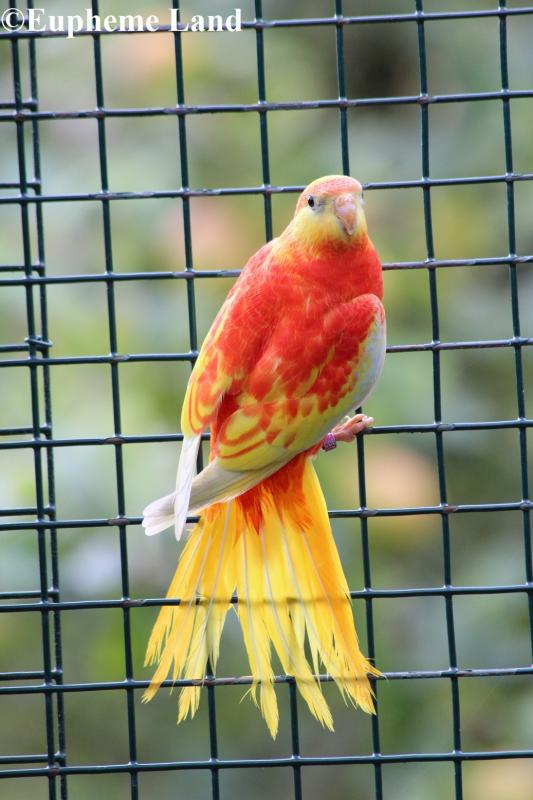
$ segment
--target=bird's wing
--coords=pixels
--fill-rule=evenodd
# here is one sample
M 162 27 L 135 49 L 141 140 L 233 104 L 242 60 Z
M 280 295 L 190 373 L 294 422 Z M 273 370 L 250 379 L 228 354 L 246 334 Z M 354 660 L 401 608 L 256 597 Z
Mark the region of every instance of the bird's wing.
M 205 339 L 190 377 L 182 409 L 181 422 L 182 432 L 189 437 L 199 434 L 214 421 L 223 395 L 237 393 L 242 382 L 257 359 L 267 332 L 271 325 L 271 317 L 275 312 L 275 302 L 267 296 L 271 283 L 268 278 L 273 240 L 260 249 L 248 262 L 226 299 Z
M 215 453 L 219 466 L 228 471 L 262 471 L 270 465 L 286 463 L 290 458 L 315 444 L 351 409 L 360 405 L 370 392 L 381 371 L 385 350 L 385 322 L 383 306 L 374 294 L 365 294 L 345 303 L 340 303 L 317 322 L 315 335 L 303 342 L 294 321 L 290 324 L 281 350 L 275 333 L 246 381 L 246 390 L 238 397 L 238 408 L 228 415 L 216 432 Z
M 265 332 L 271 323 L 270 316 L 275 313 L 275 303 L 267 296 L 271 283 L 268 279 L 269 262 L 273 241 L 262 248 L 250 259 L 220 310 L 205 340 L 189 380 L 181 416 L 181 425 L 184 437 L 177 474 L 175 492 L 150 504 L 144 511 L 143 524 L 150 535 L 165 529 L 173 520 L 177 540 L 181 536 L 189 507 L 202 431 L 213 422 L 222 399 L 227 393 L 237 392 L 244 377 L 250 370 L 265 337 Z

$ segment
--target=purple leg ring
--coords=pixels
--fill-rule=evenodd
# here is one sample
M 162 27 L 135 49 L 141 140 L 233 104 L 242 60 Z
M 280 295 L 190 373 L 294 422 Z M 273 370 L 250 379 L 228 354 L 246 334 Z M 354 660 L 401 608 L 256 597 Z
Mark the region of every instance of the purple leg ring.
M 334 434 L 330 431 L 324 438 L 322 445 L 322 449 L 326 452 L 336 448 L 337 444 L 336 438 Z

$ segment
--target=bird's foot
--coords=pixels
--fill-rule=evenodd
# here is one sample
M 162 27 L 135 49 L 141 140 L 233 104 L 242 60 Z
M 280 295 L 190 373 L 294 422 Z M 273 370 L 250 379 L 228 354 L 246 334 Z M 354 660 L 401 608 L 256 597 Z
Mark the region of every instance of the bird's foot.
M 352 417 L 346 417 L 343 421 L 333 428 L 331 432 L 334 436 L 336 441 L 349 442 L 354 441 L 357 435 L 372 427 L 374 423 L 374 419 L 364 414 L 357 414 Z

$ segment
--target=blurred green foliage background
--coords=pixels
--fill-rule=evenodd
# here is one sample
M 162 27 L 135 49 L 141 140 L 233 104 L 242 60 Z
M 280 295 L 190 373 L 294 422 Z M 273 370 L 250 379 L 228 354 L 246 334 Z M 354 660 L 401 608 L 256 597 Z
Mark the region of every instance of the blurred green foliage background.
M 502 104 L 499 100 L 430 105 L 430 165 L 433 178 L 505 173 Z M 433 188 L 431 193 L 436 258 L 504 257 L 508 252 L 506 189 L 503 183 Z M 348 111 L 351 173 L 365 183 L 421 178 L 420 109 L 416 104 L 354 108 Z M 454 599 L 458 660 L 461 668 L 526 666 L 531 660 L 526 595 L 517 594 L 464 595 Z M 514 350 L 508 347 L 442 352 L 442 412 L 446 422 L 513 419 L 517 414 Z M 446 471 L 450 504 L 520 501 L 518 431 L 505 429 L 445 434 Z M 188 116 L 186 120 L 191 187 L 260 186 L 262 182 L 258 115 L 249 113 Z M 429 92 L 434 94 L 500 90 L 498 18 L 426 22 Z M 440 269 L 437 278 L 442 341 L 507 338 L 513 336 L 508 268 L 491 265 Z M 352 98 L 418 94 L 419 78 L 416 22 L 345 27 L 347 94 Z M 451 515 L 453 582 L 459 585 L 494 585 L 526 581 L 521 515 L 519 511 Z M 174 189 L 181 186 L 176 116 L 107 119 L 110 189 L 118 191 Z M 450 685 L 448 680 L 390 681 L 379 685 L 381 747 L 384 753 L 449 751 L 453 748 Z M 460 684 L 462 739 L 464 750 L 527 749 L 533 741 L 533 700 L 528 677 L 463 679 Z M 174 106 L 176 93 L 173 41 L 171 34 L 102 36 L 106 107 Z M 449 664 L 443 599 L 432 597 L 374 601 L 376 662 L 383 671 L 447 669 Z M 177 352 L 190 349 L 185 286 L 179 279 L 115 283 L 119 353 Z M 258 90 L 254 31 L 183 36 L 185 97 L 190 104 L 256 102 Z M 370 436 L 364 441 L 369 507 L 419 506 L 439 503 L 434 436 L 422 433 Z M 335 28 L 326 26 L 264 31 L 267 97 L 271 101 L 336 98 Z M 444 581 L 440 521 L 437 515 L 369 519 L 373 586 L 380 588 L 439 586 Z M 115 271 L 181 270 L 185 267 L 181 201 L 139 199 L 111 204 L 113 258 Z M 317 176 L 342 171 L 337 110 L 275 111 L 268 116 L 272 184 L 305 184 Z M 201 269 L 240 268 L 265 238 L 262 198 L 235 196 L 191 199 L 194 267 Z M 190 365 L 165 362 L 119 365 L 123 434 L 175 433 Z M 126 702 L 122 692 L 80 692 L 65 696 L 68 764 L 116 763 L 128 760 Z M 125 672 L 121 610 L 81 610 L 62 613 L 65 682 L 122 680 Z M 112 436 L 111 373 L 108 365 L 68 365 L 51 370 L 55 438 Z M 54 449 L 59 518 L 112 518 L 117 514 L 113 447 L 85 446 Z M 62 599 L 117 598 L 121 595 L 118 532 L 110 527 L 58 531 Z M 48 274 L 98 274 L 105 269 L 100 203 L 68 201 L 44 205 L 46 260 Z M 100 189 L 95 119 L 41 121 L 43 191 L 48 195 L 92 192 Z M 52 356 L 104 354 L 110 350 L 104 284 L 52 285 L 47 289 Z M 41 110 L 93 109 L 96 101 L 91 37 L 41 39 L 37 44 Z M 391 354 L 367 409 L 380 425 L 433 422 L 432 355 L 422 352 Z M 138 757 L 142 762 L 209 758 L 206 696 L 196 719 L 176 728 L 176 696 L 163 691 L 146 707 L 136 695 Z M 273 743 L 256 709 L 236 686 L 216 691 L 220 758 L 287 756 L 291 751 L 287 686 L 280 686 L 281 732 Z M 426 258 L 421 189 L 368 191 L 366 198 L 370 232 L 384 262 L 402 262 Z M 398 269 L 384 273 L 390 344 L 431 341 L 431 322 L 427 271 Z M 325 686 L 337 722 L 334 735 L 322 730 L 300 705 L 301 751 L 306 756 L 364 754 L 372 750 L 370 718 L 345 707 L 332 686 Z M 128 516 L 139 516 L 145 503 L 172 487 L 178 454 L 175 444 L 134 444 L 124 447 Z M 178 550 L 171 533 L 149 540 L 134 525 L 128 529 L 131 596 L 162 597 L 174 570 Z M 464 800 L 527 800 L 533 787 L 533 764 L 525 759 L 465 763 Z M 43 697 L 38 695 L 1 697 L 0 755 L 46 752 Z M 451 763 L 410 763 L 383 767 L 384 795 L 389 800 L 449 800 L 454 794 Z M 365 800 L 375 797 L 372 766 L 305 767 L 303 777 L 305 800 Z M 0 671 L 42 669 L 39 613 L 0 616 Z M 4 591 L 39 587 L 36 533 L 1 532 L 0 588 Z M 221 797 L 291 798 L 291 769 L 226 770 L 221 773 Z M 330 508 L 355 508 L 359 503 L 355 451 L 343 447 L 316 462 Z M 0 451 L 0 502 L 7 508 L 36 504 L 31 449 Z M 203 771 L 141 773 L 140 796 L 146 800 L 210 798 L 210 775 Z M 533 15 L 508 19 L 510 88 L 533 88 Z M 28 369 L 14 367 L 1 369 L 1 427 L 31 424 Z M 514 166 L 516 172 L 533 173 L 533 97 L 511 100 Z M 8 287 L 0 292 L 0 343 L 22 342 L 27 333 L 23 287 Z M 69 777 L 69 798 L 129 798 L 127 774 Z M 333 527 L 351 588 L 363 588 L 359 522 L 336 520 Z M 200 342 L 233 281 L 214 277 L 194 283 Z M 518 255 L 533 254 L 533 181 L 515 183 Z M 0 262 L 23 263 L 19 208 L 0 206 Z M 265 18 L 331 15 L 333 0 L 263 0 Z M 219 675 L 245 675 L 248 669 L 236 620 L 231 613 L 223 638 Z M 142 655 L 156 609 L 132 610 L 135 678 L 149 678 Z M 344 0 L 345 15 L 411 12 L 413 0 Z M 533 337 L 533 281 L 531 264 L 518 266 L 522 335 Z M 0 125 L 0 180 L 18 180 L 15 126 Z M 45 778 L 2 781 L 2 800 L 48 798 Z M 155 13 L 168 20 L 165 2 L 100 2 L 100 13 Z M 425 11 L 498 7 L 495 0 L 425 0 Z M 0 41 L 0 99 L 13 98 L 10 45 Z M 186 0 L 182 14 L 232 12 L 234 0 Z M 294 195 L 273 195 L 274 233 L 282 232 L 293 210 Z M 533 348 L 523 348 L 528 416 L 533 414 Z M 80 13 L 83 1 L 50 2 L 46 13 Z M 364 605 L 358 601 L 354 608 L 362 641 L 366 642 Z M 243 19 L 253 18 L 252 2 L 242 2 Z

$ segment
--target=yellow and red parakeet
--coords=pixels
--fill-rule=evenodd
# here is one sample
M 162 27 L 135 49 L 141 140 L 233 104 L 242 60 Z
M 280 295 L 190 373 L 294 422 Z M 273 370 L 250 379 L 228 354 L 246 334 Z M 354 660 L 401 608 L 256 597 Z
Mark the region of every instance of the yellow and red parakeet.
M 204 342 L 189 380 L 181 416 L 183 439 L 175 492 L 154 502 L 145 509 L 143 524 L 149 536 L 174 525 L 179 540 L 189 512 L 201 514 L 185 545 L 167 596 L 180 599 L 180 605 L 162 606 L 149 642 L 145 661 L 159 664 L 144 699 L 150 699 L 165 679 L 203 679 L 208 660 L 215 669 L 223 625 L 234 593 L 252 676 L 252 696 L 257 700 L 272 737 L 277 734 L 278 718 L 271 650 L 275 650 L 284 673 L 292 675 L 312 714 L 325 726 L 332 729 L 332 717 L 317 677 L 322 665 L 346 699 L 370 713 L 375 709 L 368 676 L 380 674 L 360 651 L 346 582 L 331 531 L 326 504 L 311 460 L 324 443 L 325 450 L 337 440 L 351 440 L 373 421 L 361 414 L 341 423 L 347 413 L 361 405 L 372 390 L 381 371 L 385 352 L 385 317 L 382 302 L 382 273 L 379 259 L 368 236 L 360 183 L 351 177 L 329 176 L 313 181 L 299 197 L 292 220 L 282 234 L 262 247 L 247 263 L 220 310 Z M 200 697 L 199 684 L 180 689 L 178 722 L 197 711 Z M 195 477 L 195 466 L 202 432 L 211 428 L 210 463 Z

